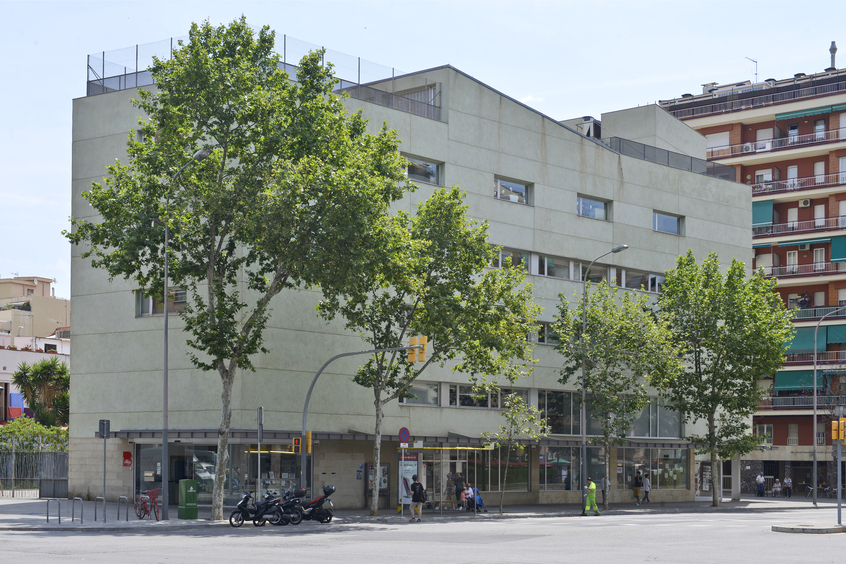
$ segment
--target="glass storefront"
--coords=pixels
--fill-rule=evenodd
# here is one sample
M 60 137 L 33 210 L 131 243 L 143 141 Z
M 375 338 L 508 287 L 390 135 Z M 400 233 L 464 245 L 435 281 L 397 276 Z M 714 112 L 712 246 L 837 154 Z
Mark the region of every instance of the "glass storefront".
M 224 504 L 233 505 L 239 501 L 243 492 L 281 492 L 290 487 L 299 488 L 299 458 L 290 451 L 290 447 L 283 445 L 261 445 L 260 478 L 258 475 L 259 464 L 257 445 L 229 444 L 230 454 L 226 470 Z M 168 448 L 169 460 L 169 500 L 172 505 L 176 503 L 178 482 L 183 479 L 196 479 L 198 486 L 198 505 L 211 505 L 217 457 L 217 445 L 197 445 L 186 443 L 171 443 Z M 162 487 L 161 444 L 136 444 L 135 458 L 137 462 L 135 482 L 137 492 Z
M 539 482 L 541 490 L 552 490 L 579 491 L 582 485 L 580 480 L 581 468 L 581 447 L 542 447 L 540 453 L 540 471 Z M 604 448 L 596 447 L 587 447 L 588 461 L 588 476 L 598 482 L 604 473 Z
M 513 448 L 509 456 L 505 457 L 505 449 L 484 450 L 462 447 L 460 448 L 428 449 L 421 451 L 423 468 L 419 470 L 422 483 L 433 496 L 431 500 L 455 500 L 455 477 L 460 473 L 464 483 L 470 483 L 481 492 L 500 492 L 502 487 L 506 492 L 524 492 L 529 491 L 530 468 L 528 450 L 519 451 Z
M 630 489 L 635 475 L 639 470 L 642 476 L 649 475 L 652 490 L 667 489 L 687 489 L 689 482 L 688 449 L 623 448 L 617 448 L 617 490 L 623 490 Z

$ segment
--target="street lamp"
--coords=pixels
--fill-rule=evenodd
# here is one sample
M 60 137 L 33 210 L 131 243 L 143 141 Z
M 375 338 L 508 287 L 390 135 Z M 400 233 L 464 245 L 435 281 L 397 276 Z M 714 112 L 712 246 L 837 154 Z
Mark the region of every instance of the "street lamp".
M 817 504 L 817 434 L 817 336 L 820 325 L 825 318 L 836 313 L 846 309 L 846 304 L 827 313 L 820 318 L 815 327 L 814 340 L 814 360 L 813 383 L 813 470 L 812 474 L 813 486 L 813 503 L 816 508 Z M 840 463 L 838 459 L 838 467 Z
M 165 231 L 164 236 L 164 281 L 163 306 L 164 322 L 163 357 L 163 385 L 162 436 L 162 520 L 169 520 L 168 506 L 169 502 L 168 487 L 169 474 L 168 468 L 168 342 L 168 250 L 169 234 L 167 216 L 164 222 Z M 205 148 L 196 152 L 190 161 L 181 167 L 170 179 L 166 196 L 165 211 L 165 216 L 168 214 L 170 188 L 184 170 L 191 164 L 205 160 L 212 153 L 211 149 Z
M 586 423 L 586 364 L 585 359 L 586 317 L 587 295 L 587 276 L 593 264 L 598 260 L 612 253 L 618 253 L 627 249 L 629 245 L 620 245 L 597 257 L 591 262 L 586 270 L 582 272 L 581 278 L 582 286 L 582 341 L 583 345 L 581 370 L 582 374 L 581 397 L 580 423 L 581 429 L 581 446 L 582 472 L 580 483 L 584 486 L 587 475 L 587 450 L 586 446 L 587 442 Z M 587 493 L 583 486 L 582 488 L 583 496 L 582 507 L 585 507 Z

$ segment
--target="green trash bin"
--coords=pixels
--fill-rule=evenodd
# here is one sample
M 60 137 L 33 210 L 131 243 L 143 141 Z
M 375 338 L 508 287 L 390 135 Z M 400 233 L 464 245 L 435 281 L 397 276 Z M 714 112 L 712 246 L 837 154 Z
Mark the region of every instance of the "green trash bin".
M 179 481 L 178 496 L 178 519 L 198 519 L 197 494 L 197 480 L 184 479 Z

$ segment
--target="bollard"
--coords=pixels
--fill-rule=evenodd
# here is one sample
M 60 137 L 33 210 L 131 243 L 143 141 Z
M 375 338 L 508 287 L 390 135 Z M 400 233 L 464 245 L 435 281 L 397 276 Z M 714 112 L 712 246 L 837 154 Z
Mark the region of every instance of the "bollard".
M 82 525 L 84 518 L 84 503 L 82 498 L 78 497 L 74 497 L 72 503 L 72 523 L 75 518 L 75 504 L 76 500 L 79 500 L 81 504 L 80 521 Z
M 58 506 L 58 523 L 61 524 L 61 504 L 59 499 L 55 498 L 49 498 L 47 501 L 47 523 L 49 523 L 49 505 L 50 501 L 56 501 Z
M 104 524 L 106 521 L 106 502 L 104 497 L 100 496 L 96 497 L 95 498 L 95 522 L 97 522 L 97 500 L 103 500 L 104 512 L 103 510 L 104 518 Z
M 117 521 L 119 521 L 119 514 L 120 510 L 121 500 L 125 500 L 125 519 L 128 523 L 128 497 L 126 496 L 119 496 L 118 500 L 117 515 Z

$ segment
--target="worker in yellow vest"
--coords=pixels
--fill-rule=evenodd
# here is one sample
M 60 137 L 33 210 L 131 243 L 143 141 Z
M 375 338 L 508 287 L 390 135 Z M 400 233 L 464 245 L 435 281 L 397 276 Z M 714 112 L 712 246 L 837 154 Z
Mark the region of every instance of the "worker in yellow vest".
M 596 484 L 588 476 L 587 481 L 587 485 L 584 487 L 587 491 L 586 502 L 586 506 L 582 515 L 587 517 L 588 513 L 588 510 L 592 508 L 595 512 L 595 515 L 599 516 L 600 514 L 598 507 L 596 503 Z

